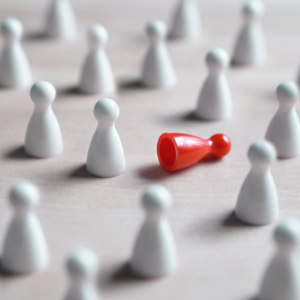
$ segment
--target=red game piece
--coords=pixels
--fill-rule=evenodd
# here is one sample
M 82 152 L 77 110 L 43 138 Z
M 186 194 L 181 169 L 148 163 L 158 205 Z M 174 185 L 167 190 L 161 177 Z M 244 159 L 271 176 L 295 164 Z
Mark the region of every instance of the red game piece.
M 198 162 L 206 156 L 210 155 L 217 158 L 221 158 L 229 153 L 231 149 L 231 141 L 225 134 L 217 134 L 206 140 L 192 135 L 176 133 L 163 133 L 160 137 L 157 144 L 157 155 L 162 168 L 168 172 L 171 172 L 188 167 Z

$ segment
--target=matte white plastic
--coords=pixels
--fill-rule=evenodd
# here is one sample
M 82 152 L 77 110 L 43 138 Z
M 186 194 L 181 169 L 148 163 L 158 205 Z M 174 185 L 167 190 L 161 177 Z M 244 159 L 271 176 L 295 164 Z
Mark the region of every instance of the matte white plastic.
M 40 196 L 36 187 L 29 183 L 19 183 L 12 188 L 9 195 L 9 200 L 14 210 L 14 214 L 5 237 L 1 260 L 1 265 L 4 270 L 10 273 L 25 273 L 39 270 L 45 267 L 48 261 L 48 254 L 46 242 L 43 231 L 38 219 L 33 211 L 33 207 L 39 203 Z
M 276 113 L 272 119 L 268 127 L 266 135 L 266 139 L 272 143 L 273 143 L 277 150 L 277 156 L 280 158 L 290 158 L 294 157 L 299 156 L 300 152 L 300 129 L 299 118 L 297 114 L 295 106 L 298 101 L 299 97 L 299 90 L 296 84 L 292 82 L 285 82 L 280 84 L 277 88 L 276 93 L 277 98 L 279 102 L 279 107 Z
M 80 86 L 80 90 L 86 93 L 90 93 L 111 94 L 115 92 L 115 81 L 112 69 L 108 58 L 105 51 L 105 46 L 108 40 L 108 33 L 106 29 L 101 25 L 95 24 L 88 31 L 88 40 L 90 47 L 89 53 L 86 58 L 83 65 L 81 73 Z
M 1 33 L 3 37 L 4 43 L 4 47 L 1 54 L 0 63 L 0 86 L 8 88 L 14 88 L 25 87 L 29 85 L 32 80 L 32 76 L 30 67 L 28 59 L 21 45 L 20 40 L 23 34 L 23 27 L 22 23 L 18 20 L 13 18 L 7 18 L 2 22 L 1 27 Z
M 142 75 L 142 83 L 146 86 L 153 88 L 169 88 L 174 86 L 177 82 L 177 78 L 165 43 L 166 31 L 167 31 L 165 22 L 154 20 L 148 24 L 146 30 L 149 40 L 150 45 L 145 58 L 143 66 Z
M 30 93 L 31 98 L 34 103 L 35 107 L 27 128 L 24 148 L 26 153 L 31 156 L 39 158 L 46 158 L 55 156 L 63 152 L 63 142 L 59 124 L 53 111 L 51 105 L 55 98 L 56 94 L 55 88 L 49 82 L 39 81 L 32 86 Z
M 226 51 L 220 48 L 214 48 L 207 54 L 205 59 L 209 72 L 208 76 L 203 85 L 198 99 L 198 102 L 195 113 L 199 118 L 213 121 L 226 119 L 230 117 L 232 113 L 232 98 L 230 89 L 226 78 L 224 73 L 225 69 L 228 65 L 229 61 L 229 57 Z
M 146 218 L 142 227 L 138 234 L 134 248 L 130 265 L 133 272 L 137 275 L 143 277 L 155 277 L 168 275 L 176 269 L 177 265 L 177 255 L 173 235 L 170 226 L 166 217 L 166 213 L 172 202 L 171 196 L 167 189 L 159 185 L 151 185 L 146 190 L 143 196 L 142 203 L 146 213 Z
M 277 191 L 273 177 L 270 171 L 270 165 L 276 158 L 276 151 L 273 145 L 267 141 L 259 140 L 249 147 L 248 156 L 252 165 L 251 169 L 243 184 L 238 197 L 235 213 L 237 218 L 246 223 L 254 225 L 263 225 L 275 222 L 278 217 L 278 200 Z
M 90 145 L 87 158 L 87 171 L 92 174 L 99 177 L 111 177 L 119 175 L 125 171 L 125 160 L 123 148 L 121 141 L 115 126 L 115 122 L 119 115 L 119 108 L 116 102 L 110 99 L 104 98 L 97 102 L 94 108 L 94 115 L 98 122 L 98 126 L 95 132 Z

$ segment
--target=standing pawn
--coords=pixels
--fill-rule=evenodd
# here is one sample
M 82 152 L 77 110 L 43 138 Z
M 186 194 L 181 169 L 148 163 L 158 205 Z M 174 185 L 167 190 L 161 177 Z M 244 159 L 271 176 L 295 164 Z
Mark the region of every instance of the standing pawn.
M 5 237 L 1 261 L 1 266 L 5 272 L 12 273 L 25 273 L 40 270 L 46 266 L 48 259 L 48 254 L 46 242 L 43 231 L 38 219 L 33 211 L 33 207 L 38 204 L 40 196 L 36 187 L 29 183 L 21 183 L 14 186 L 10 192 L 9 196 L 9 200 L 14 210 L 14 215 L 11 222 Z
M 176 269 L 177 265 L 177 258 L 175 245 L 173 235 L 170 226 L 166 217 L 166 213 L 172 202 L 171 196 L 167 189 L 158 185 L 152 185 L 148 187 L 143 196 L 142 203 L 146 213 L 146 218 L 137 238 L 134 248 L 130 265 L 133 272 L 137 275 L 143 277 L 155 277 L 168 275 Z
M 151 21 L 147 26 L 146 31 L 149 39 L 150 45 L 144 61 L 142 73 L 142 83 L 146 86 L 153 88 L 167 88 L 171 87 L 175 85 L 177 81 L 176 75 L 166 47 L 165 40 L 167 30 L 165 24 L 161 21 Z
M 295 107 L 297 102 L 299 98 L 299 91 L 297 85 L 292 82 L 285 82 L 280 84 L 277 88 L 276 93 L 277 98 L 279 102 L 279 107 L 276 113 L 270 123 L 266 135 L 266 139 L 273 143 L 276 148 L 278 157 L 281 158 L 290 158 L 294 157 L 299 156 L 300 152 L 300 128 L 299 119 Z
M 232 113 L 232 101 L 231 92 L 226 78 L 224 72 L 225 68 L 227 67 L 229 62 L 229 58 L 227 52 L 220 48 L 215 48 L 210 51 L 206 56 L 206 63 L 209 70 L 208 76 L 202 87 L 198 100 L 198 104 L 195 112 L 198 117 L 202 119 L 209 120 L 213 121 L 226 119 L 230 117 Z
M 260 140 L 252 144 L 248 152 L 248 156 L 251 163 L 252 167 L 241 188 L 238 198 L 236 206 L 235 214 L 237 218 L 246 223 L 253 225 L 265 225 L 274 222 L 278 216 L 278 200 L 276 187 L 269 167 L 276 157 L 276 151 L 272 144 L 265 141 Z
M 70 285 L 64 300 L 95 300 L 99 299 L 95 285 L 94 280 L 95 275 L 97 270 L 97 266 L 98 262 L 96 256 L 92 251 L 88 249 L 82 248 L 74 251 L 67 260 L 66 267 L 70 280 Z
M 50 83 L 43 81 L 39 81 L 32 86 L 30 93 L 31 98 L 34 103 L 35 107 L 27 128 L 25 140 L 25 151 L 28 155 L 39 158 L 46 158 L 55 156 L 63 152 L 63 141 L 59 125 L 51 106 L 55 98 L 56 94 L 55 88 Z
M 276 229 L 274 234 L 274 238 L 277 246 L 277 250 L 267 269 L 263 279 L 258 299 L 261 300 L 300 300 L 300 271 L 299 258 L 296 252 L 300 241 L 300 225 L 298 221 L 294 219 L 286 219 L 279 224 Z
M 30 84 L 32 77 L 31 71 L 30 67 L 29 62 L 20 42 L 23 32 L 23 27 L 22 23 L 18 20 L 13 18 L 7 18 L 2 22 L 1 27 L 1 32 L 5 43 L 4 48 L 1 55 L 0 62 L 0 86 L 9 88 L 13 88 L 24 87 Z
M 92 174 L 99 177 L 111 177 L 119 175 L 125 171 L 125 160 L 123 148 L 121 141 L 115 126 L 115 122 L 119 115 L 119 108 L 116 102 L 110 99 L 105 99 L 105 98 L 98 101 L 94 108 L 94 115 L 98 122 L 98 126 L 94 134 L 88 151 L 87 162 L 87 171 Z
M 96 24 L 91 27 L 88 31 L 88 41 L 90 45 L 90 51 L 88 55 L 85 60 L 81 73 L 80 86 L 80 91 L 87 93 L 91 93 L 110 94 L 115 92 L 115 82 L 113 72 L 108 58 L 105 51 L 105 46 L 108 40 L 108 32 L 103 26 Z

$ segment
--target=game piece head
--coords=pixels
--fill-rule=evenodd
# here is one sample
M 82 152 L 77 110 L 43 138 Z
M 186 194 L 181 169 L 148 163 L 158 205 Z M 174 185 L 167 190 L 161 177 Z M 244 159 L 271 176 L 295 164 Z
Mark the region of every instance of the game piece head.
M 222 69 L 224 69 L 228 66 L 229 62 L 229 57 L 228 53 L 224 50 L 220 48 L 215 48 L 208 52 L 208 53 L 205 58 L 206 64 L 210 71 L 211 72 L 215 73 L 219 73 Z
M 96 48 L 98 48 L 105 45 L 107 43 L 109 36 L 107 31 L 105 27 L 99 24 L 95 24 L 91 26 L 88 31 L 87 36 L 88 41 L 91 47 Z
M 99 123 L 103 123 L 110 124 L 115 122 L 119 115 L 119 107 L 117 103 L 113 100 L 107 98 L 103 98 L 97 102 L 94 108 L 94 115 L 96 119 L 97 119 Z
M 209 153 L 211 155 L 217 158 L 221 158 L 225 156 L 230 152 L 231 148 L 231 141 L 228 136 L 227 136 L 224 134 L 216 134 L 209 138 L 209 140 L 211 149 Z
M 247 20 L 251 20 L 255 18 L 258 18 L 264 15 L 265 10 L 265 6 L 263 1 L 259 0 L 252 0 L 248 1 L 244 4 L 242 12 L 246 19 Z
M 291 82 L 283 82 L 277 87 L 276 91 L 276 95 L 279 102 L 281 106 L 289 108 L 295 106 L 299 98 L 299 89 L 297 85 L 295 83 Z
M 34 104 L 43 105 L 47 106 L 53 102 L 55 98 L 56 94 L 56 91 L 52 84 L 48 82 L 44 81 L 40 81 L 35 83 L 32 87 L 30 91 L 30 96 Z
M 153 41 L 154 42 L 159 40 L 163 40 L 166 36 L 167 32 L 167 28 L 166 24 L 162 21 L 158 20 L 153 20 L 147 24 L 146 31 L 149 38 L 149 40 Z
M 18 20 L 14 18 L 8 18 L 4 20 L 1 25 L 1 32 L 4 38 L 8 41 L 13 40 L 20 39 L 23 33 L 23 27 L 22 23 Z
M 275 162 L 276 156 L 277 156 L 275 147 L 270 142 L 263 140 L 258 140 L 251 145 L 248 151 L 248 156 L 251 163 L 258 168 L 265 168 L 269 166 L 274 160 Z

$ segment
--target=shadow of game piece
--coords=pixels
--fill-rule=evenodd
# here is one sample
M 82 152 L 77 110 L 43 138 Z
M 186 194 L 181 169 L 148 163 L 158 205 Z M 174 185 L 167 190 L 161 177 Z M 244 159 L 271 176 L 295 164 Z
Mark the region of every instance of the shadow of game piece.
M 93 175 L 89 173 L 86 169 L 86 164 L 84 164 L 77 167 L 68 174 L 70 178 L 86 179 L 91 178 L 98 179 L 102 179 L 99 177 L 93 176 Z
M 27 41 L 38 41 L 49 40 L 49 37 L 45 34 L 47 33 L 41 32 L 31 32 L 24 35 L 24 40 Z
M 144 89 L 148 88 L 144 85 L 143 84 L 140 79 L 132 79 L 128 80 L 120 80 L 118 83 L 118 89 L 121 90 L 128 90 L 140 89 Z
M 233 211 L 232 210 L 222 221 L 222 226 L 227 227 L 253 227 L 253 225 L 250 225 L 242 222 L 235 216 L 235 212 Z
M 82 92 L 81 92 L 78 86 L 79 85 L 74 85 L 72 86 L 71 86 L 63 88 L 59 88 L 57 89 L 57 93 L 58 97 L 60 95 L 88 95 L 90 94 L 86 94 Z
M 140 177 L 148 180 L 163 180 L 163 179 L 168 177 L 171 176 L 170 173 L 167 172 L 163 170 L 161 166 L 159 164 L 155 164 L 155 165 L 143 167 L 138 170 L 138 173 Z
M 20 146 L 13 148 L 5 153 L 5 157 L 9 159 L 17 159 L 28 160 L 33 159 L 37 159 L 39 158 L 34 158 L 30 156 L 25 153 L 24 146 Z

